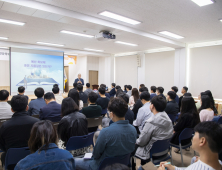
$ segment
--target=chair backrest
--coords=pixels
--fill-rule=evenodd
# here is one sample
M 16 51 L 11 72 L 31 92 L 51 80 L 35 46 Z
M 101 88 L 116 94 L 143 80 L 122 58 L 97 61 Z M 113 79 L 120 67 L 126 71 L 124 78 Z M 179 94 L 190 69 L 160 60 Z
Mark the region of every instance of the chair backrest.
M 17 164 L 20 160 L 24 158 L 28 155 L 31 154 L 31 153 L 28 147 L 23 147 L 25 148 L 12 148 L 8 149 L 5 160 L 5 169 L 8 169 L 8 166 L 13 164 Z
M 107 112 L 107 107 L 106 109 L 102 109 L 102 111 L 101 115 L 105 115 Z
M 222 124 L 222 117 L 220 116 L 214 116 L 213 120 L 211 120 L 220 124 Z
M 92 127 L 96 127 L 97 126 L 102 125 L 102 121 L 103 117 L 101 116 L 97 118 L 87 118 L 88 124 L 88 128 Z
M 90 146 L 91 145 L 93 145 L 94 148 L 93 138 L 94 134 L 94 132 L 87 135 L 83 136 L 76 136 L 70 137 L 68 141 L 66 146 L 66 150 L 70 151 L 73 150 L 79 149 Z
M 1 128 L 2 124 L 8 120 L 10 119 L 0 119 L 0 126 Z
M 113 157 L 108 157 L 103 159 L 100 164 L 98 170 L 102 170 L 107 166 L 117 163 L 123 164 L 127 166 L 128 166 L 130 159 L 130 154 L 126 154 L 128 155 Z
M 173 123 L 177 121 L 176 120 L 177 115 L 172 114 L 168 114 L 169 117 Z
M 31 116 L 39 119 L 39 115 L 33 115 Z
M 193 137 L 194 130 L 191 128 L 185 128 L 181 133 L 179 136 L 179 143 L 181 143 L 181 140 L 188 139 Z
M 153 145 L 150 151 L 150 157 L 151 159 L 153 154 L 162 152 L 168 150 L 170 147 L 170 139 L 166 139 L 164 140 L 159 140 L 153 143 Z

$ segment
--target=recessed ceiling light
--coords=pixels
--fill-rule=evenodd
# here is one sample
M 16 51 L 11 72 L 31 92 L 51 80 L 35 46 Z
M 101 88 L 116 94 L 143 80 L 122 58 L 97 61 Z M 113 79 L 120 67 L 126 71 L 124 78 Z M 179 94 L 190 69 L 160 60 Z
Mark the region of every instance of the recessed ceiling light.
M 113 13 L 108 11 L 104 11 L 104 12 L 99 13 L 99 15 L 105 16 L 110 18 L 118 20 L 124 22 L 134 25 L 142 23 L 140 22 L 129 18 Z
M 66 55 L 77 56 L 79 54 L 73 54 L 63 53 Z
M 0 37 L 0 39 L 8 40 L 7 39 L 9 38 L 5 37 Z
M 166 31 L 161 31 L 163 32 L 158 32 L 160 33 L 168 36 L 171 37 L 178 39 L 181 39 L 185 37 L 180 36 L 170 32 Z
M 136 44 L 134 44 L 120 41 L 115 41 L 115 43 L 117 43 L 131 46 L 139 46 Z
M 84 34 L 79 33 L 68 31 L 63 30 L 59 32 L 64 33 L 74 35 L 86 37 L 91 38 L 95 36 Z
M 47 45 L 52 46 L 63 46 L 65 45 L 57 44 L 50 43 L 42 42 L 37 42 L 37 44 Z
M 201 7 L 202 6 L 213 4 L 215 2 L 212 0 L 190 0 L 192 1 Z
M 25 23 L 14 21 L 2 19 L 0 19 L 0 22 L 11 24 L 23 26 Z
M 105 50 L 100 50 L 87 48 L 84 48 L 84 50 L 93 51 L 99 52 L 103 52 Z
M 0 49 L 9 49 L 9 47 L 0 47 Z

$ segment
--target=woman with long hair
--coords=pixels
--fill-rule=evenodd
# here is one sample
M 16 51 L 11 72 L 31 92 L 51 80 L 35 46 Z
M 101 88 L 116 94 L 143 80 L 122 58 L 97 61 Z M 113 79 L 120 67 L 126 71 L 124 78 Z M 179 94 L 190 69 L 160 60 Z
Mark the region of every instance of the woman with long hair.
M 23 159 L 18 162 L 15 168 L 15 170 L 28 169 L 33 169 L 37 170 L 39 169 L 44 170 L 65 169 L 75 169 L 75 163 L 73 157 L 71 153 L 65 150 L 61 149 L 59 149 L 57 145 L 58 139 L 56 129 L 53 125 L 51 121 L 47 120 L 43 120 L 38 122 L 37 122 L 33 125 L 28 143 L 29 148 L 32 154 L 31 154 L 27 156 Z
M 197 109 L 198 110 L 199 110 L 201 106 L 201 96 L 206 95 L 206 93 L 205 92 L 201 92 L 198 96 L 198 100 L 200 100 L 195 104 Z
M 212 121 L 214 117 L 214 112 L 211 108 L 211 104 L 210 97 L 207 95 L 202 95 L 201 98 L 201 106 L 199 110 L 200 121 L 202 122 L 205 121 Z
M 132 91 L 132 96 L 130 96 L 129 101 L 130 108 L 131 107 L 133 107 L 135 103 L 136 103 L 139 98 L 139 92 L 137 88 L 133 88 Z
M 83 102 L 84 101 L 80 100 L 79 92 L 77 90 L 73 89 L 71 89 L 68 94 L 68 97 L 72 98 L 79 108 L 79 110 L 82 110 L 83 106 Z
M 215 115 L 219 114 L 218 113 L 218 112 L 215 106 L 215 102 L 212 94 L 210 90 L 206 90 L 205 92 L 207 96 L 208 95 L 210 98 L 210 104 L 211 102 L 210 106 L 212 110 L 213 110 Z
M 174 134 L 171 140 L 171 144 L 172 143 L 176 145 L 179 145 L 179 136 L 184 129 L 187 128 L 194 128 L 200 121 L 199 115 L 195 105 L 195 101 L 194 101 L 193 97 L 189 96 L 184 96 L 181 103 L 181 113 L 179 117 L 178 122 L 174 127 Z M 182 146 L 185 145 L 189 144 L 191 141 L 191 137 L 190 139 L 186 139 L 181 141 Z M 178 153 L 179 153 L 179 149 L 176 149 L 175 152 Z
M 58 135 L 61 140 L 60 139 L 59 146 L 61 148 L 65 148 L 68 141 L 70 137 L 75 136 L 83 136 L 88 134 L 88 123 L 85 115 L 81 113 L 78 111 L 78 107 L 77 105 L 72 98 L 68 97 L 64 99 L 63 99 L 61 107 L 62 117 L 61 121 L 59 122 L 58 129 Z M 81 149 L 79 150 L 75 150 L 73 153 L 74 157 L 75 156 L 81 155 L 85 153 L 86 149 Z

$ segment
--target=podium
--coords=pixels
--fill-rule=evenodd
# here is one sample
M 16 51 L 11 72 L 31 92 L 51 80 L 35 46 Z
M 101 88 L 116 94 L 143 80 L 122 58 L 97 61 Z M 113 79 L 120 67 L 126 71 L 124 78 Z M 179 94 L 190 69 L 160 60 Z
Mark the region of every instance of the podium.
M 97 89 L 98 91 L 99 85 L 92 85 L 92 90 Z

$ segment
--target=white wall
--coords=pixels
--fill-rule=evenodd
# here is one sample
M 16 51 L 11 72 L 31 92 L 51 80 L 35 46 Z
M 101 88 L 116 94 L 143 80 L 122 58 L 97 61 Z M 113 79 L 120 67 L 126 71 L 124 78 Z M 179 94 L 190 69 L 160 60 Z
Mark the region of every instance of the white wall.
M 132 85 L 133 89 L 135 87 L 137 87 L 137 77 L 138 79 L 137 71 L 138 73 L 137 66 L 137 56 L 135 55 L 131 55 L 133 56 L 115 57 L 115 82 L 116 84 L 121 86 L 123 90 L 125 84 L 126 85 Z
M 9 61 L 5 60 L 0 60 L 0 86 L 10 86 L 10 76 L 9 65 Z
M 221 89 L 222 81 L 221 75 L 222 57 L 222 45 L 205 47 L 191 48 L 190 51 L 190 68 L 189 73 L 190 79 L 189 92 L 191 92 L 193 96 L 198 96 L 200 92 L 206 91 L 207 90 L 211 90 L 212 94 L 213 94 L 214 98 L 221 99 L 222 99 L 222 87 Z
M 167 52 L 147 53 L 146 56 L 145 60 L 146 66 L 145 71 L 146 69 L 146 81 L 145 85 L 150 89 L 150 87 L 154 85 L 155 87 L 162 86 L 164 89 L 164 94 L 166 94 L 171 88 L 174 84 L 174 61 L 175 51 L 167 51 Z

